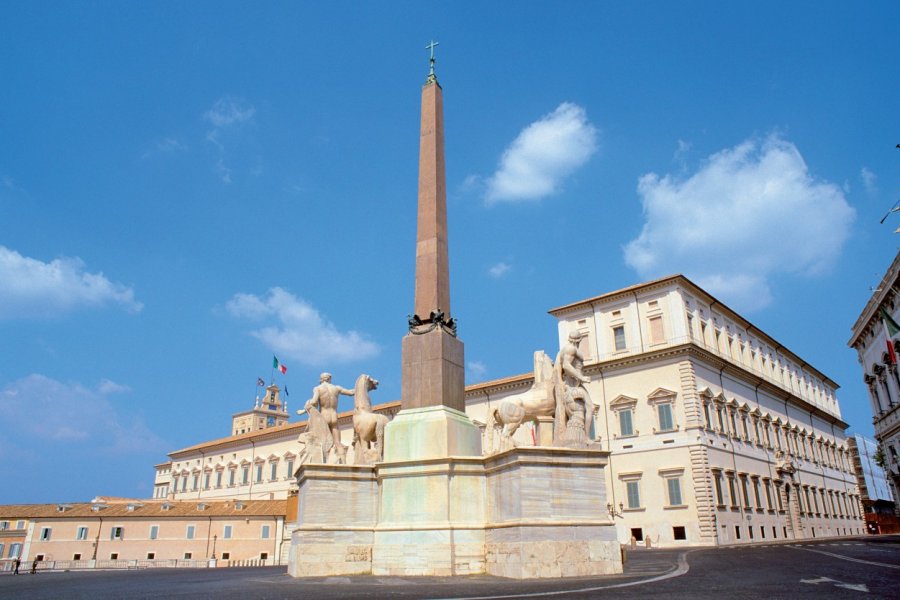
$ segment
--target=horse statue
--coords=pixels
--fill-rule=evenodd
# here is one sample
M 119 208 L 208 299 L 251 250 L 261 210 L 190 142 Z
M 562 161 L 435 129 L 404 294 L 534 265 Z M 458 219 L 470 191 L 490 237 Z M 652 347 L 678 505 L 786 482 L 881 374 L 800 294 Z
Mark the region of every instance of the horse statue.
M 555 389 L 559 383 L 559 377 L 550 358 L 542 351 L 535 351 L 534 356 L 534 382 L 530 390 L 524 393 L 504 398 L 490 416 L 487 431 L 491 433 L 500 426 L 500 443 L 497 451 L 503 451 L 516 446 L 512 436 L 525 421 L 536 423 L 538 416 L 555 416 L 557 405 Z M 488 453 L 493 452 L 492 443 L 488 446 Z
M 376 389 L 379 382 L 364 373 L 357 378 L 354 390 L 354 400 L 355 404 L 352 422 L 354 431 L 353 443 L 355 451 L 354 464 L 373 464 L 382 460 L 384 455 L 384 429 L 389 420 L 386 415 L 373 413 L 369 396 L 369 391 Z

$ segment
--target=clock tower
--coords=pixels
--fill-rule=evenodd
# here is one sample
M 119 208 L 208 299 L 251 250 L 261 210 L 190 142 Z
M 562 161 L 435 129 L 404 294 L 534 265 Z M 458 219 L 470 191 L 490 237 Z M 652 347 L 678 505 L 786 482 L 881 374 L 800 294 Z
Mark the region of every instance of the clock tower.
M 287 424 L 289 417 L 286 403 L 281 403 L 280 390 L 277 385 L 272 384 L 266 388 L 266 395 L 261 399 L 257 397 L 252 410 L 234 414 L 232 421 L 232 435 L 238 435 L 249 432 Z

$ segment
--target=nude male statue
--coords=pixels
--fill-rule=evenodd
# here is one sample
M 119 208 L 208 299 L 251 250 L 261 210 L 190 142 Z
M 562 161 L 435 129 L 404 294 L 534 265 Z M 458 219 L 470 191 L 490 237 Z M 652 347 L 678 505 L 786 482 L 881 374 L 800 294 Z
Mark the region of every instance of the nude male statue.
M 586 435 L 590 435 L 593 407 L 591 399 L 585 384 L 590 383 L 590 378 L 584 375 L 582 369 L 584 361 L 582 354 L 578 351 L 578 344 L 585 335 L 578 331 L 574 331 L 569 334 L 567 343 L 563 346 L 558 356 L 558 360 L 566 390 L 565 406 L 568 419 L 575 417 L 576 422 L 580 421 L 579 425 L 583 424 Z
M 320 375 L 320 384 L 314 388 L 312 398 L 305 403 L 305 410 L 309 410 L 310 407 L 317 407 L 327 424 L 333 438 L 334 442 L 336 448 L 343 448 L 340 439 L 340 433 L 337 426 L 337 409 L 339 397 L 341 395 L 353 396 L 355 392 L 331 383 L 332 375 L 326 372 Z

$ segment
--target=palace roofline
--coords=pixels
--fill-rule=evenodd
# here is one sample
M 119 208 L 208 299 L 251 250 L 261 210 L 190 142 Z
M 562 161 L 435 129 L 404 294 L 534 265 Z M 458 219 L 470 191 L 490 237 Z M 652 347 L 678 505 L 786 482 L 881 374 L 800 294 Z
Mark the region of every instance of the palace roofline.
M 900 268 L 900 253 L 899 251 L 882 278 L 878 286 L 873 292 L 859 316 L 851 328 L 851 337 L 847 343 L 849 347 L 854 348 L 858 344 L 859 340 L 873 325 L 873 321 L 879 318 L 877 310 L 892 294 L 896 295 L 897 291 L 892 284 L 897 279 Z
M 127 503 L 113 502 L 26 504 L 0 505 L 0 518 L 53 518 L 66 519 L 97 516 L 122 518 L 133 517 L 137 518 L 156 517 L 194 516 L 200 514 L 205 517 L 221 516 L 225 517 L 276 516 L 286 514 L 287 499 L 277 500 L 240 500 L 218 501 L 212 500 L 168 501 L 158 500 L 137 500 Z
M 662 286 L 672 283 L 680 283 L 691 289 L 694 294 L 704 298 L 710 306 L 710 311 L 715 306 L 721 307 L 722 311 L 730 318 L 750 331 L 751 330 L 757 335 L 775 348 L 776 353 L 780 352 L 795 361 L 801 366 L 837 389 L 841 386 L 819 370 L 808 363 L 798 355 L 772 337 L 698 285 L 682 274 L 677 273 L 646 282 L 640 283 L 630 286 L 551 309 L 547 312 L 558 319 L 562 314 L 570 312 L 578 308 L 591 306 L 596 303 L 608 301 L 618 296 L 631 295 L 640 291 Z

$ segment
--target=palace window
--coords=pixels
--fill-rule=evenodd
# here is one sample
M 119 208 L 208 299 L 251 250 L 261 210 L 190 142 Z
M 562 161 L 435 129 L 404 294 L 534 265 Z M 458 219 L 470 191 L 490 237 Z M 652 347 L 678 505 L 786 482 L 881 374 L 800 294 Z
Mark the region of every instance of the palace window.
M 209 489 L 210 487 L 211 473 L 207 471 L 204 475 L 204 489 Z
M 255 480 L 257 483 L 262 482 L 263 476 L 263 465 L 264 464 L 260 463 L 256 465 L 256 478 Z
M 639 481 L 626 481 L 626 488 L 628 503 L 628 508 L 635 509 L 642 507 L 641 506 L 639 485 Z
M 624 484 L 625 490 L 626 504 L 627 510 L 637 510 L 642 509 L 640 485 L 640 481 L 642 474 L 639 472 L 633 472 L 631 473 L 620 473 L 619 478 Z
M 81 526 L 83 527 L 78 527 L 76 535 L 76 540 L 86 540 L 88 535 L 88 527 L 87 527 Z
M 269 539 L 270 535 L 270 526 L 268 525 L 262 525 L 261 530 L 261 539 Z
M 192 490 L 196 490 L 198 489 L 199 481 L 199 476 L 198 474 L 194 474 L 192 480 Z
M 43 541 L 50 541 L 52 534 L 52 527 L 41 527 L 40 540 Z
M 727 475 L 729 492 L 730 498 L 730 506 L 733 508 L 738 508 L 738 499 L 736 487 L 735 477 L 733 473 L 728 473 Z
M 626 408 L 616 411 L 618 416 L 621 436 L 625 437 L 634 435 L 633 422 L 633 409 L 629 408 Z
M 249 467 L 245 466 L 242 470 L 242 484 L 246 484 L 245 485 L 249 483 Z
M 762 504 L 760 494 L 760 482 L 758 477 L 753 477 L 753 485 L 754 491 L 755 507 L 758 509 L 762 509 Z
M 687 540 L 686 534 L 686 530 L 684 526 L 673 526 L 673 540 Z
M 622 351 L 626 350 L 625 330 L 623 325 L 619 325 L 612 328 L 613 329 L 614 345 L 616 351 Z
M 21 551 L 22 543 L 12 543 L 10 547 L 8 555 L 9 558 L 16 558 L 21 556 Z
M 722 486 L 722 475 L 721 471 L 713 470 L 712 475 L 716 495 L 717 505 L 721 506 L 725 505 Z
M 223 539 L 231 539 L 232 535 L 232 525 L 224 525 L 223 532 Z
M 650 344 L 657 344 L 665 342 L 665 337 L 662 316 L 654 316 L 649 319 L 650 331 Z
M 277 479 L 277 462 L 274 461 L 270 463 L 270 480 L 274 481 L 275 480 Z
M 705 422 L 705 427 L 708 429 L 712 429 L 712 424 L 710 412 L 710 404 L 707 400 L 707 402 L 703 402 L 703 407 Z
M 229 486 L 235 486 L 236 471 L 235 469 L 231 469 L 229 473 Z
M 187 490 L 187 486 L 188 480 L 187 475 L 182 476 L 182 492 L 184 492 Z
M 188 525 L 186 528 L 186 534 L 185 538 L 189 540 L 194 539 L 195 533 L 195 525 Z
M 111 540 L 122 540 L 124 535 L 124 528 L 120 526 L 116 526 L 111 528 L 110 537 Z
M 663 476 L 666 483 L 668 506 L 684 506 L 682 495 L 681 484 L 681 475 L 675 476 Z
M 677 429 L 673 413 L 673 405 L 677 394 L 673 391 L 662 388 L 659 388 L 648 395 L 648 402 L 656 407 L 658 432 L 662 432 L 673 431 Z
M 288 478 L 292 478 L 294 474 L 294 468 L 293 470 L 294 463 L 293 459 L 289 459 L 286 464 L 286 477 Z
M 749 489 L 749 485 L 748 478 L 746 474 L 740 474 L 741 486 L 744 503 L 744 507 L 749 509 L 751 506 L 750 502 Z
M 671 403 L 659 403 L 657 407 L 658 418 L 660 431 L 669 431 L 674 430 L 674 422 L 672 412 L 672 407 Z
M 773 506 L 772 503 L 772 498 L 771 481 L 768 479 L 764 479 L 764 487 L 765 489 L 767 509 L 771 510 Z
M 221 470 L 216 472 L 216 483 L 215 487 L 217 488 L 221 488 L 222 486 L 222 477 L 223 473 Z
M 159 529 L 159 525 L 153 525 L 150 527 L 149 538 L 150 539 L 155 541 L 158 537 Z

